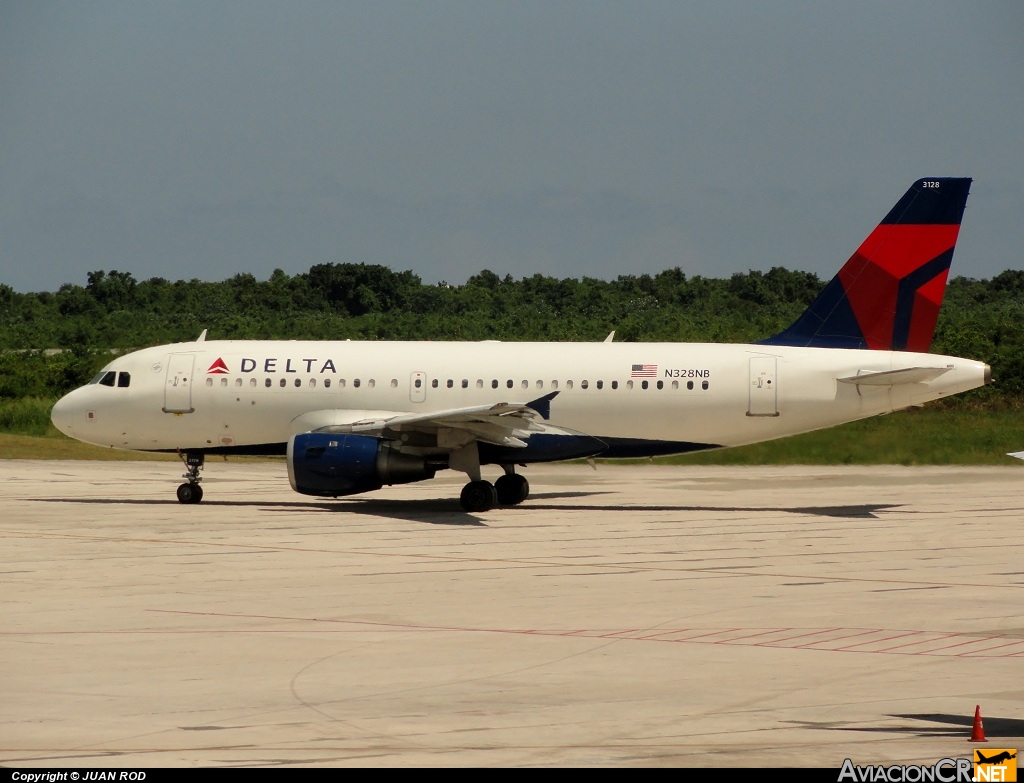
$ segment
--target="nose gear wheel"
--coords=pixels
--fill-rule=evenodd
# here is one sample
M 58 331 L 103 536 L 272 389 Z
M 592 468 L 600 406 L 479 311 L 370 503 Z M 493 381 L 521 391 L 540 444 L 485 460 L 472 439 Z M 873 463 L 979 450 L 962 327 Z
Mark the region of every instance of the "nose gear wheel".
M 186 466 L 186 473 L 182 476 L 187 480 L 177 488 L 177 500 L 183 504 L 195 504 L 201 502 L 203 495 L 203 491 L 200 485 L 201 480 L 200 473 L 204 464 L 205 456 L 202 452 L 178 452 L 178 456 Z

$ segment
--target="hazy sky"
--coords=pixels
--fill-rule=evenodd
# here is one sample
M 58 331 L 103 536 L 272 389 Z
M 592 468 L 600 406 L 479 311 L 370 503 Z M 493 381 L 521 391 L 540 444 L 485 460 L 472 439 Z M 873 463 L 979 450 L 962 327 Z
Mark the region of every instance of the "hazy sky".
M 276 267 L 292 274 L 324 262 L 377 263 L 456 284 L 486 267 L 502 275 L 611 278 L 675 267 L 708 277 L 779 266 L 830 276 L 916 178 L 927 176 L 972 176 L 973 186 L 952 273 L 985 279 L 1024 262 L 1024 2 L 644 2 L 531 2 L 147 2 L 0 0 L 0 281 L 20 291 L 56 290 L 63 283 L 84 284 L 89 270 L 126 270 L 138 278 L 222 280 L 244 271 L 265 280 Z

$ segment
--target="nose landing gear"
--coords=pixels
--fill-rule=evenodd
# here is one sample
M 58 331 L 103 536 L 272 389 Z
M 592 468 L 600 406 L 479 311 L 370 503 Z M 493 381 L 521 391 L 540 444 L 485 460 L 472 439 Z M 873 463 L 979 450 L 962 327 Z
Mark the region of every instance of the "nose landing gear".
M 177 498 L 180 503 L 187 504 L 199 503 L 203 496 L 203 491 L 200 485 L 200 472 L 204 464 L 205 455 L 200 452 L 187 452 L 183 454 L 179 452 L 179 456 L 185 465 L 187 471 L 183 476 L 187 481 L 177 488 Z

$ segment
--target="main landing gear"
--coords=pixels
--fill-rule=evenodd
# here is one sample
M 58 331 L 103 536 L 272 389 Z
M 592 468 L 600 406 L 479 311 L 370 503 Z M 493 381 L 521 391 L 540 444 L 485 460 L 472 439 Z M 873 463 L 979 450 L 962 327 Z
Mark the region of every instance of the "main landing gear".
M 204 464 L 205 455 L 200 452 L 187 452 L 182 455 L 179 451 L 179 456 L 185 465 L 187 471 L 183 476 L 187 481 L 177 488 L 177 497 L 179 502 L 183 504 L 195 504 L 201 502 L 203 495 L 203 491 L 200 485 L 200 472 Z
M 515 505 L 521 503 L 529 496 L 529 483 L 525 477 L 514 472 L 513 466 L 505 465 L 505 473 L 493 485 L 488 481 L 479 479 L 471 481 L 463 487 L 460 497 L 460 503 L 467 512 L 479 512 L 488 511 L 496 505 Z

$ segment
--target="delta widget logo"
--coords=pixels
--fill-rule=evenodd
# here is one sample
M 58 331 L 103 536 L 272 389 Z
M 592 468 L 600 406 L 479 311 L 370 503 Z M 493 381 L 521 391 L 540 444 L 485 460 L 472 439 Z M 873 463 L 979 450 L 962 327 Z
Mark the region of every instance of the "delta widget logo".
M 211 365 L 207 371 L 208 374 L 229 374 L 229 370 L 226 365 L 223 359 L 218 357 Z

